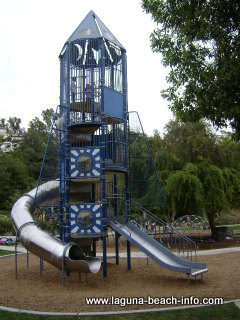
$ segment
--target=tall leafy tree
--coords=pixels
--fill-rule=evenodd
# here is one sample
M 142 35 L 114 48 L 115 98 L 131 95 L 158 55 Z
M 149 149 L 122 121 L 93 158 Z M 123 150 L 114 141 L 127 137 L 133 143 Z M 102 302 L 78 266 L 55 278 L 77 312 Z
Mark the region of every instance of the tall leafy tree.
M 214 220 L 215 220 L 216 213 L 220 212 L 224 209 L 229 208 L 230 204 L 228 200 L 230 199 L 226 194 L 225 181 L 223 173 L 221 169 L 205 160 L 202 160 L 198 165 L 198 177 L 202 184 L 204 196 L 204 209 L 207 215 L 212 233 L 214 230 L 215 224 Z
M 153 51 L 161 53 L 163 65 L 170 68 L 167 80 L 169 87 L 162 91 L 163 96 L 170 101 L 170 107 L 179 119 L 186 121 L 194 121 L 204 118 L 208 119 L 219 128 L 230 124 L 234 131 L 236 139 L 240 139 L 240 23 L 240 2 L 236 0 L 210 0 L 206 1 L 192 0 L 182 0 L 178 1 L 166 0 L 142 0 L 142 6 L 147 13 L 151 13 L 154 20 L 158 25 L 151 36 L 151 44 Z
M 23 129 L 21 127 L 21 119 L 16 117 L 9 117 L 9 119 L 7 121 L 7 126 L 6 124 L 8 134 L 13 134 L 22 135 L 23 133 Z
M 206 122 L 202 121 L 195 123 L 187 123 L 187 124 L 177 121 L 171 120 L 165 127 L 166 132 L 165 132 L 163 141 L 164 151 L 167 150 L 172 154 L 176 155 L 181 160 L 183 165 L 188 162 L 197 162 L 199 157 L 209 158 L 211 161 L 215 157 L 216 141 L 216 137 L 212 131 L 210 126 Z
M 29 126 L 26 133 L 24 134 L 23 139 L 21 146 L 24 161 L 27 166 L 30 176 L 37 180 L 39 175 L 41 166 L 43 159 L 44 153 L 47 145 L 51 123 L 54 113 L 53 109 L 47 109 L 42 112 L 42 116 L 43 120 L 42 120 L 37 117 L 30 121 Z
M 167 180 L 166 189 L 165 187 L 168 204 L 168 214 L 172 223 L 177 213 L 179 215 L 190 214 L 201 214 L 204 206 L 204 197 L 202 185 L 198 177 L 188 170 L 178 170 L 170 174 Z
M 21 158 L 21 154 L 17 151 L 13 151 L 9 153 L 1 153 L 0 156 L 0 210 L 4 210 L 8 209 L 9 210 L 14 202 L 13 195 L 17 193 L 20 195 L 27 191 L 28 188 L 32 186 L 32 179 L 29 177 L 27 168 Z

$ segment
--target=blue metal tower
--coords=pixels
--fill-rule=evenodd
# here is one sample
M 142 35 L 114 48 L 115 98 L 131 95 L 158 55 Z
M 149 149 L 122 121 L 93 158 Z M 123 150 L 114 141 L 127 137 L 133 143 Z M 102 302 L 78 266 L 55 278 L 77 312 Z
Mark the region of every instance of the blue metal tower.
M 109 220 L 128 220 L 130 208 L 129 199 L 127 130 L 128 111 L 127 106 L 127 79 L 126 50 L 92 10 L 89 13 L 66 42 L 60 54 L 60 118 L 57 123 L 61 123 L 60 138 L 60 186 L 59 201 L 60 237 L 66 242 L 74 241 L 80 245 L 87 254 L 90 250 L 95 256 L 96 252 L 96 239 L 102 238 L 103 248 L 103 273 L 106 277 L 106 246 L 107 228 Z M 130 244 L 128 246 L 129 267 L 130 269 Z

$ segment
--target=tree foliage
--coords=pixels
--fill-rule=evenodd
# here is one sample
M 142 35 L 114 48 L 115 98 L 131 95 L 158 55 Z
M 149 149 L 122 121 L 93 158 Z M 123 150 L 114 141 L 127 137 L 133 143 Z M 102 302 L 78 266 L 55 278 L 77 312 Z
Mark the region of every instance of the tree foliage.
M 7 122 L 7 126 L 9 134 L 14 134 L 23 135 L 23 139 L 19 148 L 8 153 L 0 153 L 0 210 L 10 210 L 15 201 L 26 191 L 33 188 L 36 185 L 43 159 L 45 149 L 47 144 L 52 117 L 55 112 L 51 109 L 47 109 L 42 112 L 43 121 L 38 118 L 34 118 L 29 124 L 29 126 L 26 132 L 20 127 L 21 119 L 11 116 Z
M 232 141 L 226 134 L 216 135 L 208 124 L 203 121 L 196 123 L 186 123 L 175 121 L 170 121 L 165 128 L 165 132 L 160 145 L 162 149 L 158 151 L 155 157 L 156 165 L 166 196 L 167 201 L 166 206 L 161 208 L 161 212 L 170 221 L 179 216 L 187 214 L 206 214 L 213 230 L 215 223 L 215 216 L 220 213 L 223 209 L 240 208 L 240 195 L 239 191 L 240 183 L 240 169 L 238 160 L 240 157 L 240 142 Z M 154 187 L 149 184 L 148 195 L 156 198 L 154 191 Z M 156 211 L 156 206 L 152 208 Z
M 13 151 L 7 154 L 5 153 L 0 154 L 0 210 L 10 210 L 13 203 L 11 200 L 18 200 L 12 195 L 16 194 L 20 195 L 27 191 L 27 188 L 32 185 L 33 181 L 34 180 L 29 177 L 27 168 L 20 156 L 18 152 Z
M 191 214 L 193 213 L 202 215 L 203 205 L 203 200 L 204 196 L 203 192 L 202 185 L 198 177 L 187 170 L 177 170 L 179 171 L 172 172 L 169 176 L 166 186 L 165 190 L 168 201 L 169 212 L 171 212 L 171 217 L 172 223 L 177 213 L 178 215 Z
M 23 129 L 21 127 L 21 119 L 16 117 L 9 117 L 9 118 L 6 125 L 7 130 L 8 134 L 12 135 L 13 134 L 22 135 L 23 133 Z M 4 120 L 3 118 L 2 120 Z
M 30 120 L 29 126 L 23 137 L 23 142 L 22 140 L 21 148 L 23 156 L 24 163 L 27 165 L 30 176 L 37 180 L 38 178 L 45 150 L 47 145 L 49 134 L 51 123 L 54 113 L 54 109 L 47 109 L 42 111 L 42 115 L 43 121 L 36 117 L 31 121 Z
M 207 1 L 191 0 L 174 1 L 170 0 L 142 0 L 142 6 L 147 13 L 151 13 L 154 20 L 158 25 L 151 35 L 151 44 L 153 51 L 161 53 L 164 66 L 169 67 L 170 71 L 167 78 L 169 85 L 167 89 L 162 91 L 163 96 L 170 101 L 170 107 L 179 119 L 186 121 L 196 121 L 202 118 L 210 119 L 218 128 L 230 124 L 234 130 L 238 141 L 240 137 L 240 39 L 240 2 L 236 0 L 211 0 Z

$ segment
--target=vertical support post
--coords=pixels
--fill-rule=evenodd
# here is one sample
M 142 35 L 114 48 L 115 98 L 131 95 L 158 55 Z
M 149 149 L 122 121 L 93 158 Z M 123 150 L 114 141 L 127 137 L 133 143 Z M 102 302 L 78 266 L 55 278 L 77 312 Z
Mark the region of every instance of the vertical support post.
M 128 165 L 129 167 L 128 158 L 128 116 L 127 95 L 127 64 L 126 51 L 122 49 L 122 60 L 123 76 L 122 80 L 123 92 L 123 105 L 124 117 L 125 121 L 124 126 L 125 147 L 125 168 L 127 169 L 125 175 L 126 196 L 126 214 L 125 219 L 126 217 L 126 223 L 130 218 L 130 207 L 129 186 L 129 182 Z
M 106 241 L 107 233 L 107 228 L 106 205 L 106 193 L 105 164 L 105 154 L 106 150 L 105 138 L 106 140 L 105 133 L 105 128 L 104 105 L 104 97 L 105 75 L 105 61 L 104 42 L 103 38 L 99 40 L 99 46 L 101 54 L 100 62 L 101 68 L 100 78 L 101 96 L 101 168 L 102 190 L 102 227 L 103 235 L 102 239 L 103 247 L 103 276 L 106 277 L 107 275 L 107 251 L 106 253 L 107 247 Z
M 106 243 L 106 235 L 103 235 L 103 241 L 102 239 L 103 243 L 103 276 L 106 277 L 107 275 L 107 258 Z
M 69 75 L 69 71 L 66 70 L 66 64 L 68 61 L 68 55 L 69 45 L 61 60 L 61 77 L 60 82 L 61 80 L 60 95 L 60 118 L 63 119 L 63 124 L 60 128 L 59 139 L 60 146 L 59 150 L 60 166 L 60 170 L 59 174 L 60 178 L 59 199 L 59 229 L 60 239 L 64 242 L 64 233 L 65 235 L 63 218 L 64 214 L 65 189 L 65 137 L 67 126 L 66 127 L 67 115 L 67 104 L 69 104 L 70 86 L 69 80 L 67 78 Z
M 111 144 L 112 150 L 110 152 L 110 156 L 112 152 L 112 155 L 113 163 L 116 164 L 117 162 L 117 135 L 116 136 L 117 125 L 113 124 L 112 127 L 112 146 Z
M 29 268 L 29 251 L 27 249 L 27 268 Z
M 83 83 L 83 88 L 82 90 L 83 94 L 83 98 L 85 102 L 86 100 L 86 81 L 85 66 L 83 68 L 83 75 L 82 79 Z M 85 122 L 85 111 L 81 109 L 78 111 L 82 111 L 82 122 Z
M 65 254 L 64 252 L 62 259 L 62 286 L 65 287 Z
M 16 234 L 15 249 L 15 279 L 16 281 L 18 277 L 17 276 L 17 243 L 18 233 Z
M 118 215 L 118 199 L 119 195 L 118 194 L 117 179 L 117 175 L 115 174 L 114 174 L 114 214 L 117 215 Z
M 40 259 L 40 276 L 42 276 L 43 266 L 43 261 L 41 257 Z
M 59 150 L 60 164 L 60 174 L 59 172 L 60 177 L 60 181 L 59 196 L 59 230 L 60 240 L 64 241 L 63 240 L 64 236 L 62 235 L 64 234 L 63 229 L 63 205 L 64 187 L 64 175 L 63 150 L 63 138 L 64 140 L 61 130 L 60 132 L 60 146 Z M 61 116 L 61 113 L 60 114 Z
M 116 230 L 115 233 L 115 244 L 116 258 L 116 265 L 119 265 L 119 234 Z
M 67 48 L 67 102 L 67 109 L 66 120 L 65 125 L 66 123 L 65 132 L 65 151 L 64 149 L 65 155 L 64 153 L 65 161 L 65 197 L 66 219 L 66 223 L 65 234 L 64 239 L 65 237 L 65 242 L 69 243 L 70 241 L 70 218 L 69 197 L 69 187 L 70 181 L 69 183 L 70 175 L 70 126 L 69 128 L 70 122 L 70 70 L 70 46 L 68 43 Z
M 92 241 L 93 241 L 93 257 L 96 257 L 96 240 L 94 237 Z
M 93 121 L 95 121 L 94 117 L 95 119 L 94 100 L 94 67 L 95 66 L 91 65 L 91 97 L 90 101 L 91 105 L 90 108 L 91 106 L 91 121 L 95 122 Z
M 88 275 L 89 274 L 85 273 L 85 284 L 88 285 Z
M 127 264 L 128 270 L 131 270 L 131 252 L 130 243 L 127 239 Z

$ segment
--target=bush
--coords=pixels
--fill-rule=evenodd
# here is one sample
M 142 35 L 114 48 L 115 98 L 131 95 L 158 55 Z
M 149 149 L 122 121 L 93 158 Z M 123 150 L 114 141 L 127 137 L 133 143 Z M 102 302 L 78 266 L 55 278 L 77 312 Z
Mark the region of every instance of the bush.
M 12 222 L 10 218 L 8 217 L 0 216 L 0 235 L 11 234 L 15 233 L 14 232 L 14 230 Z
M 4 217 L 10 217 L 10 211 L 6 210 L 0 210 L 0 217 L 6 216 Z

